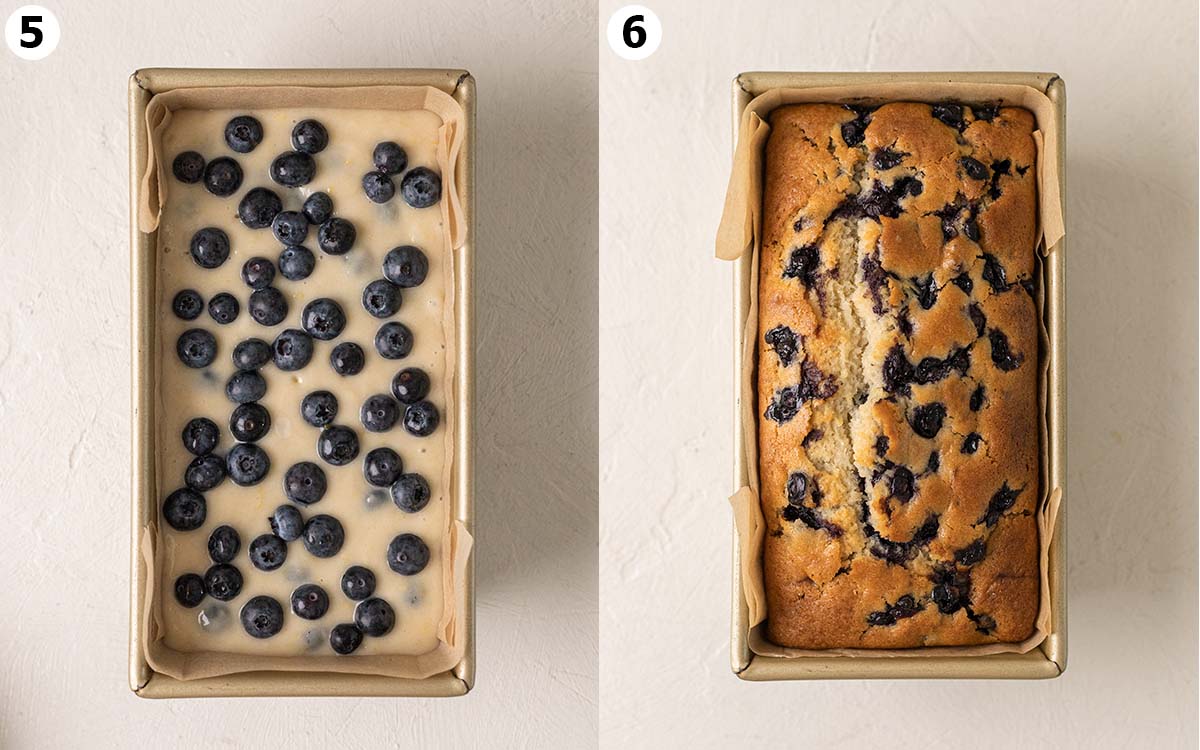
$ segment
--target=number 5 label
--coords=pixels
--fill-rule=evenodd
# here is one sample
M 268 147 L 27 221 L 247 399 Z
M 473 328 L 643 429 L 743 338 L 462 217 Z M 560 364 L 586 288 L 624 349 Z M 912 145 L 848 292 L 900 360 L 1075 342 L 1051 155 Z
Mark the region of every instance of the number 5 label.
M 58 45 L 60 38 L 60 27 L 56 15 L 42 6 L 28 5 L 17 9 L 8 19 L 5 26 L 5 40 L 10 50 L 19 57 L 28 60 L 40 60 L 51 54 Z
M 629 5 L 617 10 L 609 20 L 607 27 L 607 39 L 613 50 L 621 57 L 628 60 L 639 60 L 647 58 L 657 50 L 662 38 L 662 28 L 660 20 L 654 12 L 642 5 Z

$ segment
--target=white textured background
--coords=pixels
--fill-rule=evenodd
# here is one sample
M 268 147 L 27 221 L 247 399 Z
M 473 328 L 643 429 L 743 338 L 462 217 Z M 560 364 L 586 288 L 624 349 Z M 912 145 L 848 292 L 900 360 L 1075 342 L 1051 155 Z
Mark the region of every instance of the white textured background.
M 0 50 L 0 748 L 218 747 L 333 748 L 516 746 L 585 747 L 595 744 L 597 718 L 596 437 L 596 104 L 595 6 L 587 0 L 533 7 L 519 0 L 451 4 L 434 2 L 96 2 L 40 0 L 57 13 L 64 32 L 58 50 L 43 62 L 26 62 Z M 477 459 L 478 682 L 469 697 L 451 700 L 334 699 L 142 701 L 127 685 L 129 360 L 126 79 L 135 68 L 155 65 L 253 67 L 465 66 L 478 82 Z M 0 3 L 0 21 L 22 2 Z
M 1195 1 L 1078 3 L 1048 0 L 783 3 L 764 0 L 700 4 L 674 0 L 641 0 L 663 19 L 663 46 L 644 62 L 626 62 L 601 48 L 601 711 L 605 747 L 908 747 L 953 748 L 1196 747 L 1196 522 L 1197 20 Z M 729 668 L 731 409 L 731 266 L 711 258 L 730 157 L 730 83 L 737 72 L 755 70 L 1051 70 L 1065 77 L 1068 103 L 1068 232 L 1070 656 L 1066 675 L 1049 682 L 876 682 L 748 684 L 735 679 Z M 600 6 L 600 27 L 620 4 L 606 0 Z

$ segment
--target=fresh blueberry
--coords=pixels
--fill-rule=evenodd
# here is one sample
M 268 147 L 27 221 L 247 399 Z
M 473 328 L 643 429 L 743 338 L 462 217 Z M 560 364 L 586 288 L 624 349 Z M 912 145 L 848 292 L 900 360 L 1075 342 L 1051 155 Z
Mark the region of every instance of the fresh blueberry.
M 218 486 L 225 477 L 225 460 L 214 454 L 210 453 L 203 456 L 199 456 L 193 459 L 185 470 L 184 481 L 188 487 L 198 492 L 205 492 Z
M 394 504 L 401 510 L 407 513 L 417 513 L 427 505 L 431 497 L 431 489 L 424 477 L 415 473 L 408 473 L 400 476 L 391 486 L 391 494 Z
M 194 530 L 202 526 L 206 518 L 206 502 L 204 497 L 199 493 L 188 488 L 181 488 L 169 494 L 163 504 L 163 518 L 174 529 L 178 531 L 189 531 Z
M 361 645 L 363 638 L 362 632 L 353 624 L 343 623 L 335 626 L 330 630 L 329 640 L 331 648 L 334 652 L 340 655 L 348 655 L 352 653 Z
M 305 422 L 315 427 L 325 427 L 332 423 L 338 412 L 338 403 L 336 398 L 330 391 L 321 390 L 307 394 L 301 401 L 301 415 Z
M 202 602 L 205 596 L 204 578 L 194 573 L 185 573 L 176 579 L 174 587 L 174 594 L 178 603 L 186 608 L 194 608 Z
M 213 530 L 209 538 L 207 546 L 209 555 L 214 563 L 230 563 L 235 559 L 240 547 L 240 536 L 234 528 L 228 525 L 222 525 Z
M 261 482 L 270 469 L 270 460 L 265 451 L 255 443 L 239 443 L 229 450 L 226 457 L 226 468 L 228 476 L 237 484 L 241 486 L 250 486 Z
M 184 289 L 177 293 L 173 299 L 172 308 L 175 315 L 182 320 L 188 321 L 196 319 L 204 309 L 203 299 L 199 293 L 191 289 Z
M 291 604 L 292 610 L 298 617 L 308 620 L 316 620 L 325 615 L 329 606 L 329 598 L 324 589 L 315 584 L 305 584 L 295 589 L 291 596 Z
M 320 225 L 326 222 L 332 217 L 333 203 L 329 195 L 324 192 L 314 192 L 303 202 L 302 212 L 310 223 L 314 225 Z
M 399 574 L 408 576 L 420 573 L 428 563 L 430 554 L 428 547 L 419 536 L 410 533 L 406 533 L 397 536 L 390 542 L 386 552 L 387 563 L 390 569 Z
M 413 337 L 411 331 L 401 323 L 392 321 L 382 325 L 375 336 L 375 347 L 379 354 L 386 359 L 400 359 L 405 357 L 411 352 L 413 345 Z
M 354 614 L 354 623 L 366 636 L 381 637 L 391 631 L 395 623 L 395 615 L 393 609 L 387 602 L 379 598 L 369 598 L 357 604 Z
M 202 329 L 190 329 L 181 334 L 177 342 L 177 354 L 182 363 L 191 368 L 199 369 L 207 367 L 215 359 L 217 352 L 217 345 L 215 337 L 207 331 Z
M 272 224 L 272 231 L 277 240 L 285 246 L 298 245 L 304 241 L 307 237 L 309 225 L 307 218 L 299 211 L 281 211 L 275 215 Z
M 240 305 L 237 299 L 230 293 L 223 292 L 211 297 L 208 307 L 209 314 L 214 321 L 220 325 L 226 325 L 236 320 L 240 311 Z
M 325 493 L 327 486 L 327 481 L 324 471 L 315 463 L 304 461 L 292 465 L 287 471 L 284 478 L 285 495 L 290 501 L 304 505 L 310 505 L 321 500 Z
M 283 610 L 279 602 L 270 596 L 260 595 L 252 598 L 243 605 L 240 614 L 240 620 L 243 627 L 250 636 L 261 639 L 269 638 L 279 633 L 283 626 L 284 618 Z
M 278 262 L 281 275 L 285 278 L 292 281 L 300 281 L 311 275 L 315 268 L 315 255 L 304 246 L 288 246 L 281 251 Z
M 333 348 L 330 357 L 331 366 L 336 373 L 343 376 L 352 376 L 361 372 L 365 365 L 365 354 L 363 350 L 358 344 L 351 342 L 342 342 Z
M 332 340 L 341 334 L 346 324 L 346 317 L 344 311 L 338 303 L 328 298 L 318 298 L 308 303 L 302 311 L 301 322 L 303 329 L 314 338 L 320 340 Z
M 258 371 L 252 370 L 247 371 L 239 370 L 232 375 L 227 382 L 225 391 L 229 400 L 239 404 L 260 401 L 266 393 L 267 387 L 266 381 Z
M 323 429 L 318 438 L 317 449 L 318 455 L 326 462 L 336 466 L 348 464 L 357 457 L 359 450 L 359 443 L 356 433 L 348 427 L 334 425 Z
M 430 401 L 420 401 L 407 406 L 404 414 L 403 423 L 406 430 L 413 436 L 424 437 L 433 433 L 439 425 L 440 416 L 436 407 Z
M 250 543 L 248 551 L 249 558 L 253 566 L 257 569 L 270 572 L 277 569 L 283 565 L 287 557 L 287 546 L 283 539 L 272 533 L 259 535 Z
M 407 166 L 407 156 L 405 150 L 394 142 L 386 141 L 377 144 L 373 151 L 373 164 L 381 171 L 387 174 L 400 174 Z
M 251 289 L 257 290 L 269 287 L 275 276 L 275 266 L 269 259 L 259 256 L 251 258 L 244 263 L 241 272 L 241 278 Z
M 317 236 L 318 246 L 324 252 L 331 255 L 342 255 L 348 252 L 353 247 L 357 233 L 353 224 L 347 220 L 339 217 L 332 217 L 319 226 Z
M 297 151 L 308 154 L 316 154 L 325 149 L 328 143 L 328 133 L 325 127 L 318 121 L 314 119 L 306 119 L 299 122 L 294 126 L 291 136 L 293 148 Z
M 340 551 L 345 539 L 344 531 L 339 521 L 330 515 L 322 514 L 312 517 L 305 525 L 302 538 L 305 549 L 315 557 L 324 558 L 332 557 Z
M 249 229 L 261 229 L 271 226 L 276 215 L 282 211 L 282 202 L 279 196 L 272 190 L 261 187 L 256 187 L 247 192 L 239 202 L 238 211 L 239 220 Z
M 401 194 L 406 203 L 414 208 L 425 208 L 435 205 L 440 198 L 441 192 L 441 179 L 438 174 L 425 167 L 417 167 L 405 174 L 401 182 Z
M 230 149 L 239 153 L 249 153 L 263 141 L 263 129 L 261 124 L 255 117 L 243 115 L 232 118 L 227 124 L 224 133 L 225 140 Z
M 286 298 L 277 288 L 269 286 L 251 293 L 248 303 L 248 308 L 251 318 L 261 325 L 271 327 L 279 324 L 286 318 L 289 308 Z
M 341 588 L 346 597 L 355 601 L 360 601 L 369 597 L 373 594 L 376 586 L 376 580 L 372 571 L 362 566 L 355 566 L 348 567 L 341 579 Z
M 228 235 L 221 229 L 214 227 L 206 227 L 199 230 L 192 236 L 189 247 L 192 258 L 200 266 L 207 269 L 214 269 L 222 265 L 227 259 L 230 253 L 230 243 Z
M 424 399 L 430 391 L 430 379 L 424 371 L 418 368 L 405 368 L 396 374 L 392 381 L 392 393 L 401 403 L 412 404 Z
M 259 403 L 249 402 L 239 404 L 232 412 L 229 424 L 230 430 L 235 439 L 240 442 L 256 442 L 266 435 L 270 429 L 271 423 L 269 411 Z
M 215 422 L 205 417 L 199 417 L 189 420 L 182 430 L 182 441 L 186 449 L 191 453 L 198 456 L 210 453 L 219 444 L 219 429 Z
M 253 370 L 260 369 L 271 361 L 271 347 L 266 341 L 256 338 L 249 338 L 238 343 L 234 348 L 232 355 L 233 363 L 238 370 Z
M 173 162 L 172 167 L 173 174 L 179 181 L 190 184 L 198 183 L 204 175 L 205 161 L 202 155 L 194 151 L 184 151 L 177 155 Z
M 269 169 L 271 178 L 277 183 L 286 187 L 299 187 L 308 183 L 313 179 L 316 169 L 315 162 L 310 154 L 297 151 L 289 151 L 281 154 L 272 161 Z
M 395 451 L 387 447 L 380 447 L 372 450 L 367 453 L 364 460 L 364 477 L 369 484 L 378 487 L 388 487 L 398 479 L 403 470 L 403 466 L 401 458 Z
M 378 318 L 386 318 L 395 314 L 400 308 L 402 300 L 400 287 L 385 279 L 378 279 L 369 283 L 364 289 L 362 297 L 363 308 L 372 316 Z
M 365 174 L 362 178 L 361 183 L 365 194 L 370 201 L 380 204 L 388 202 L 394 197 L 395 187 L 390 177 L 382 171 L 373 171 Z
M 388 252 L 384 259 L 382 267 L 384 278 L 401 287 L 408 288 L 419 286 L 425 279 L 428 272 L 428 261 L 426 256 L 419 248 L 409 245 L 394 248 Z
M 301 513 L 294 505 L 279 505 L 268 519 L 270 528 L 275 535 L 286 542 L 296 541 L 303 534 L 304 520 Z
M 229 601 L 235 598 L 241 591 L 243 583 L 242 575 L 234 566 L 222 563 L 211 566 L 204 576 L 204 588 L 208 595 L 220 601 Z
M 279 369 L 286 371 L 295 371 L 301 369 L 307 365 L 313 356 L 313 342 L 310 336 L 303 331 L 295 329 L 286 329 L 277 336 L 273 344 L 274 354 L 274 362 Z
M 220 157 L 209 162 L 204 171 L 203 179 L 206 190 L 217 197 L 227 197 L 235 193 L 241 185 L 243 177 L 242 170 L 236 161 L 228 157 Z
M 367 432 L 384 432 L 391 429 L 399 418 L 400 414 L 400 407 L 398 402 L 388 394 L 374 394 L 365 400 L 360 410 L 360 419 Z

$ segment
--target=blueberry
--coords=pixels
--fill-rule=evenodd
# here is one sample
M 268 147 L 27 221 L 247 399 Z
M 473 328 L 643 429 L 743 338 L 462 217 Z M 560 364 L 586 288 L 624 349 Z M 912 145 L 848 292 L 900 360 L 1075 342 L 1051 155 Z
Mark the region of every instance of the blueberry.
M 405 150 L 394 142 L 386 141 L 377 144 L 373 151 L 373 164 L 381 171 L 387 174 L 400 174 L 407 166 L 407 156 Z
M 365 400 L 360 410 L 360 419 L 365 429 L 371 432 L 384 432 L 391 429 L 399 418 L 400 414 L 400 407 L 398 402 L 389 395 L 385 394 L 374 394 Z
M 174 529 L 178 531 L 189 531 L 194 530 L 202 526 L 206 518 L 206 502 L 204 497 L 199 493 L 188 488 L 182 488 L 174 491 L 168 495 L 163 505 L 163 518 Z
M 299 281 L 305 279 L 311 275 L 315 268 L 316 259 L 312 251 L 303 246 L 288 246 L 281 251 L 278 262 L 281 275 L 285 278 L 292 281 Z
M 433 433 L 439 425 L 440 417 L 437 409 L 430 401 L 421 401 L 414 404 L 408 405 L 405 411 L 403 419 L 404 428 L 413 436 L 424 437 Z
M 354 614 L 354 624 L 366 635 L 374 637 L 381 637 L 391 631 L 395 624 L 395 615 L 391 606 L 381 598 L 369 598 L 357 604 Z
M 233 364 L 239 370 L 253 370 L 260 369 L 271 361 L 272 355 L 270 344 L 260 338 L 249 338 L 238 343 L 234 348 L 232 355 Z
M 209 555 L 214 563 L 230 563 L 235 559 L 240 547 L 240 536 L 234 528 L 228 525 L 222 525 L 213 530 L 209 538 L 207 546 Z
M 338 412 L 338 403 L 336 398 L 330 391 L 321 390 L 307 394 L 301 401 L 301 415 L 305 422 L 315 427 L 325 427 L 332 423 Z
M 177 354 L 182 363 L 188 367 L 198 369 L 204 368 L 213 362 L 217 353 L 217 345 L 215 337 L 207 331 L 202 329 L 190 329 L 181 334 L 177 342 Z
M 931 110 L 932 116 L 947 125 L 961 132 L 965 128 L 966 124 L 963 118 L 963 109 L 961 105 L 944 103 L 932 105 Z
M 405 174 L 401 182 L 401 195 L 407 204 L 414 208 L 427 208 L 437 203 L 441 195 L 441 179 L 438 174 L 425 167 L 417 167 Z
M 286 329 L 277 336 L 273 344 L 274 354 L 274 362 L 279 369 L 286 371 L 296 371 L 306 366 L 312 358 L 313 350 L 313 343 L 311 337 L 304 332 L 296 329 Z
M 335 626 L 330 631 L 329 640 L 331 648 L 334 652 L 340 655 L 347 655 L 352 653 L 360 646 L 363 639 L 363 634 L 354 624 L 343 623 Z
M 991 357 L 994 364 L 1002 371 L 1007 372 L 1016 369 L 1023 362 L 1024 356 L 1011 350 L 1007 336 L 1000 330 L 993 328 L 988 331 L 988 336 L 991 349 Z
M 208 595 L 220 601 L 229 601 L 235 598 L 241 591 L 243 583 L 242 575 L 234 566 L 222 563 L 214 565 L 208 569 L 204 577 L 204 588 Z
M 990 501 L 986 512 L 976 523 L 986 523 L 988 527 L 996 525 L 1003 513 L 1012 508 L 1022 489 L 1011 489 L 1005 482 L 1000 489 L 993 496 Z
M 241 185 L 243 177 L 242 170 L 236 161 L 228 157 L 220 157 L 209 162 L 204 171 L 203 179 L 206 190 L 217 197 L 227 197 L 236 192 Z
M 394 197 L 395 187 L 390 177 L 382 171 L 372 171 L 367 173 L 362 177 L 361 184 L 364 192 L 368 199 L 375 203 L 380 204 L 386 203 Z
M 413 345 L 413 339 L 411 331 L 404 325 L 398 322 L 389 322 L 382 325 L 375 336 L 375 347 L 379 354 L 386 359 L 400 359 L 405 357 L 411 352 Z
M 238 211 L 239 220 L 249 229 L 261 229 L 271 226 L 276 215 L 282 211 L 282 202 L 279 196 L 272 190 L 261 187 L 256 187 L 247 192 L 239 202 Z
M 275 276 L 275 266 L 269 259 L 259 256 L 255 256 L 246 261 L 243 265 L 241 272 L 241 277 L 244 283 L 252 289 L 257 290 L 269 287 Z
M 363 470 L 366 481 L 371 485 L 378 487 L 387 487 L 396 482 L 403 470 L 403 466 L 401 458 L 395 451 L 387 447 L 379 447 L 368 452 L 365 456 Z
M 966 547 L 956 552 L 955 557 L 956 562 L 962 565 L 967 566 L 975 565 L 983 560 L 986 552 L 986 544 L 983 539 L 977 539 Z
M 402 302 L 400 287 L 385 279 L 378 279 L 369 283 L 364 289 L 362 297 L 362 307 L 375 318 L 386 318 L 391 316 L 399 310 Z
M 266 381 L 260 373 L 254 370 L 246 371 L 239 370 L 232 375 L 227 382 L 225 390 L 227 397 L 232 401 L 239 404 L 260 401 L 266 393 L 267 387 Z
M 174 594 L 177 602 L 185 608 L 194 608 L 202 602 L 205 596 L 204 579 L 196 573 L 185 573 L 177 578 L 174 585 Z
M 359 450 L 359 445 L 356 433 L 348 427 L 334 425 L 323 429 L 318 438 L 317 449 L 318 455 L 326 462 L 336 466 L 348 464 L 357 457 Z
M 227 259 L 230 253 L 230 243 L 228 235 L 221 229 L 214 227 L 206 227 L 197 231 L 191 238 L 189 249 L 193 260 L 200 266 L 207 269 L 214 269 L 222 265 Z
M 182 441 L 185 448 L 193 454 L 198 456 L 210 453 L 219 444 L 219 429 L 215 422 L 205 417 L 198 417 L 190 420 L 184 427 L 182 431 Z
M 276 239 L 285 246 L 298 245 L 304 241 L 307 237 L 309 225 L 307 218 L 299 211 L 281 211 L 275 215 L 272 224 L 272 231 Z
M 293 147 L 296 151 L 308 154 L 316 154 L 325 149 L 328 143 L 328 133 L 326 129 L 319 121 L 312 119 L 306 119 L 297 123 L 292 130 L 291 138 Z
M 356 230 L 353 224 L 347 220 L 339 217 L 333 217 L 319 225 L 317 236 L 318 246 L 324 252 L 331 255 L 342 255 L 348 252 L 352 248 L 356 238 Z
M 270 469 L 270 459 L 263 449 L 254 443 L 239 443 L 229 450 L 226 457 L 226 468 L 228 476 L 237 484 L 241 486 L 250 486 L 261 482 Z
M 332 218 L 333 202 L 329 195 L 324 192 L 314 192 L 303 202 L 302 212 L 310 223 L 314 225 L 320 225 Z
M 808 483 L 808 476 L 802 472 L 794 472 L 790 474 L 785 486 L 786 496 L 790 505 L 801 506 L 807 493 Z
M 883 148 L 876 151 L 872 154 L 872 165 L 879 170 L 885 170 L 890 169 L 900 164 L 906 154 L 886 148 Z
M 341 334 L 346 324 L 346 317 L 344 311 L 338 303 L 328 298 L 318 298 L 308 303 L 302 311 L 301 322 L 303 329 L 314 338 L 320 340 L 332 340 Z
M 286 187 L 299 187 L 308 183 L 313 179 L 316 169 L 315 162 L 310 154 L 297 151 L 288 151 L 277 156 L 272 162 L 269 169 L 271 178 L 277 183 Z
M 267 434 L 271 426 L 271 421 L 269 411 L 259 403 L 249 402 L 239 404 L 232 412 L 229 424 L 230 430 L 235 439 L 240 442 L 256 442 Z
M 348 567 L 341 579 L 341 588 L 346 597 L 355 601 L 360 601 L 369 597 L 373 594 L 376 586 L 376 580 L 372 571 L 362 566 L 355 566 Z
M 971 411 L 979 411 L 984 404 L 985 398 L 985 386 L 979 385 L 973 392 L 970 398 L 969 407 Z
M 426 256 L 419 248 L 409 245 L 394 248 L 388 252 L 384 259 L 382 268 L 385 278 L 398 286 L 406 288 L 416 287 L 424 281 L 428 272 L 428 261 Z
M 793 362 L 798 351 L 799 340 L 797 335 L 790 327 L 779 325 L 767 332 L 764 336 L 764 342 L 771 346 L 779 360 L 781 366 L 790 367 Z
M 430 391 L 430 380 L 428 375 L 422 370 L 418 368 L 405 368 L 396 374 L 392 381 L 392 393 L 401 403 L 412 404 L 424 399 Z
M 327 481 L 324 471 L 315 463 L 304 461 L 292 465 L 287 471 L 284 478 L 285 495 L 290 501 L 305 505 L 313 504 L 321 500 L 325 493 L 327 486 Z
M 946 414 L 946 409 L 943 404 L 935 402 L 917 407 L 913 412 L 911 423 L 912 428 L 919 436 L 929 439 L 935 437 L 942 427 Z
M 983 181 L 988 180 L 989 176 L 987 167 L 982 163 L 977 160 L 970 157 L 964 157 L 960 160 L 960 164 L 968 177 L 974 180 Z
M 419 536 L 410 533 L 406 533 L 397 536 L 389 543 L 386 555 L 388 567 L 400 575 L 414 575 L 422 571 L 428 563 L 430 554 L 428 547 Z
M 988 282 L 994 292 L 1001 293 L 1006 291 L 1010 288 L 1005 268 L 996 257 L 985 252 L 982 256 L 984 261 L 984 267 L 981 274 L 983 279 Z
M 970 433 L 964 440 L 962 444 L 961 451 L 964 454 L 974 454 L 978 449 L 982 437 L 977 433 Z
M 340 551 L 345 539 L 344 531 L 339 521 L 330 515 L 322 514 L 312 517 L 305 525 L 302 538 L 305 549 L 315 557 L 324 558 L 332 557 Z
M 172 308 L 175 315 L 182 320 L 188 321 L 196 319 L 204 309 L 203 299 L 199 293 L 191 289 L 184 289 L 177 293 L 173 299 Z
M 248 555 L 253 566 L 257 569 L 270 572 L 277 569 L 283 565 L 287 557 L 287 546 L 283 539 L 271 532 L 257 537 L 249 544 Z
M 248 303 L 249 314 L 253 320 L 261 325 L 268 327 L 278 325 L 286 318 L 289 308 L 286 298 L 277 288 L 269 286 L 251 293 Z
M 240 621 L 246 632 L 253 637 L 261 639 L 269 638 L 279 633 L 283 626 L 284 618 L 283 610 L 279 602 L 270 596 L 260 595 L 252 598 L 243 605 L 240 614 Z
M 224 133 L 225 140 L 230 149 L 239 153 L 249 153 L 263 141 L 263 129 L 261 124 L 255 117 L 243 115 L 232 118 L 227 124 Z
M 903 503 L 908 502 L 913 496 L 915 492 L 915 478 L 910 469 L 899 465 L 894 472 L 890 484 L 891 496 Z
M 358 344 L 351 342 L 341 342 L 331 351 L 330 362 L 333 369 L 337 374 L 344 376 L 352 376 L 361 372 L 365 365 L 365 354 L 363 350 Z
M 198 492 L 205 492 L 218 486 L 225 477 L 225 461 L 215 454 L 210 453 L 193 459 L 185 470 L 184 481 L 188 487 Z
M 416 513 L 422 510 L 428 503 L 431 498 L 431 489 L 424 477 L 415 473 L 408 473 L 400 476 L 391 486 L 391 494 L 394 504 L 402 511 L 408 513 Z
M 289 542 L 299 539 L 303 532 L 304 520 L 301 512 L 293 505 L 279 505 L 268 519 L 272 533 L 284 541 Z
M 240 305 L 235 297 L 229 293 L 224 292 L 213 296 L 209 301 L 208 310 L 211 318 L 220 325 L 226 325 L 235 321 L 240 312 Z
M 195 151 L 184 151 L 177 155 L 172 164 L 172 170 L 174 175 L 179 181 L 190 184 L 198 183 L 204 175 L 205 161 L 202 155 Z
M 324 589 L 315 584 L 305 584 L 295 589 L 291 596 L 291 605 L 293 613 L 302 619 L 315 620 L 325 615 L 329 607 L 329 598 Z

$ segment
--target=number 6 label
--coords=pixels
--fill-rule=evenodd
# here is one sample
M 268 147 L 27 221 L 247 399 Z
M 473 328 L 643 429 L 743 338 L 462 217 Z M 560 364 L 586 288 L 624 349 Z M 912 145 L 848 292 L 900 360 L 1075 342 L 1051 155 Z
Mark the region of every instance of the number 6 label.
M 639 60 L 647 58 L 657 50 L 662 38 L 662 28 L 660 20 L 654 12 L 642 5 L 629 5 L 618 10 L 610 17 L 607 27 L 607 39 L 613 50 L 621 57 L 628 60 Z
M 10 15 L 5 26 L 5 40 L 10 50 L 19 57 L 28 60 L 40 60 L 51 54 L 58 45 L 60 38 L 60 27 L 56 15 L 42 6 L 28 5 L 19 8 Z

